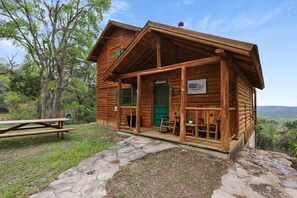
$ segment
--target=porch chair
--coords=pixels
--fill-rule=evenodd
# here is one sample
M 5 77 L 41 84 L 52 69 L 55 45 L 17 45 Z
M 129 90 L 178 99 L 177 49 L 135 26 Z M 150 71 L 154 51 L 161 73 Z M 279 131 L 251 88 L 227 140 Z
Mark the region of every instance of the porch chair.
M 208 116 L 208 120 L 209 134 L 214 134 L 214 139 L 217 140 L 220 138 L 220 114 L 219 112 L 214 110 L 210 110 L 209 112 L 205 111 L 204 112 L 202 116 L 203 116 L 203 124 L 200 124 L 199 127 L 199 133 L 204 133 L 207 137 L 207 118 Z M 205 108 L 211 108 L 216 106 L 209 106 Z M 207 117 L 208 112 L 209 114 Z
M 160 125 L 159 132 L 166 132 L 164 133 L 171 131 L 172 131 L 173 134 L 175 134 L 179 128 L 180 121 L 180 117 L 176 116 L 175 115 L 174 120 L 171 121 L 169 116 L 162 115 L 161 123 Z M 167 131 L 162 131 L 165 129 Z

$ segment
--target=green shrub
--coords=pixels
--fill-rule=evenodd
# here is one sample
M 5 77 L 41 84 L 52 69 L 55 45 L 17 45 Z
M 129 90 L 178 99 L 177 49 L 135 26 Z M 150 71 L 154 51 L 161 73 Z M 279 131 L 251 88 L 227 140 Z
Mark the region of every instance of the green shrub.
M 21 94 L 15 92 L 11 92 L 5 96 L 5 104 L 6 102 L 9 113 L 9 119 L 15 120 L 22 119 L 34 119 L 38 118 L 38 102 L 33 100 L 28 99 L 27 97 Z

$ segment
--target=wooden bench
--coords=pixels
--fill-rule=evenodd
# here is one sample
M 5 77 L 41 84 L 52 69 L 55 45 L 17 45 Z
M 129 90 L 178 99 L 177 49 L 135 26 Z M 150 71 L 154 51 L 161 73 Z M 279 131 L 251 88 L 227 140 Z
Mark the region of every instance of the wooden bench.
M 68 132 L 72 130 L 74 130 L 74 128 L 66 128 L 64 129 L 55 129 L 51 130 L 37 131 L 26 132 L 14 133 L 10 133 L 0 134 L 0 138 L 17 137 L 23 136 L 36 135 L 42 134 L 57 133 L 57 137 L 59 137 L 60 132 L 61 134 L 62 140 L 64 137 L 64 132 Z
M 69 121 L 69 119 L 67 118 L 52 118 L 54 119 L 49 119 L 29 120 L 18 120 L 4 121 L 0 121 L 0 125 L 3 124 L 7 125 L 8 124 L 13 124 L 13 126 L 6 128 L 0 128 L 0 138 L 16 137 L 34 135 L 44 134 L 57 133 L 58 138 L 61 132 L 61 137 L 63 140 L 64 136 L 64 132 L 68 132 L 72 130 L 74 130 L 74 128 L 63 128 L 63 125 L 64 121 Z M 33 129 L 37 129 L 39 128 L 51 128 L 50 130 L 32 131 L 16 132 L 12 132 L 10 131 L 23 130 Z M 33 124 L 34 126 L 31 125 Z

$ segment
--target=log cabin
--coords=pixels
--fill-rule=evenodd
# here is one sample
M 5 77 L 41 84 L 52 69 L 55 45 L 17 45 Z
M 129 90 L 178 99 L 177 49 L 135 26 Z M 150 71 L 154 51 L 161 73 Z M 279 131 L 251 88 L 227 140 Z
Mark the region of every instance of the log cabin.
M 98 124 L 116 127 L 118 130 L 171 141 L 193 146 L 206 150 L 230 154 L 241 146 L 254 141 L 256 120 L 256 89 L 264 89 L 264 82 L 257 45 L 189 30 L 149 21 L 141 28 L 114 21 L 109 21 L 86 59 L 97 63 L 97 99 L 96 103 Z M 162 127 L 166 128 L 168 132 L 162 132 Z

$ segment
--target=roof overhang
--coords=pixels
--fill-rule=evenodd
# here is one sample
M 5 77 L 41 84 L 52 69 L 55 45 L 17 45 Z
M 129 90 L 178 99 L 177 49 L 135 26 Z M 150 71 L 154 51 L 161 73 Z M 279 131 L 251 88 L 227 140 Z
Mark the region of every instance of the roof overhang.
M 195 46 L 199 45 L 202 46 L 202 50 L 206 50 L 209 58 L 213 54 L 214 57 L 216 49 L 223 49 L 230 58 L 237 66 L 252 84 L 255 87 L 262 89 L 264 88 L 264 83 L 258 51 L 257 45 L 221 37 L 202 33 L 166 25 L 148 21 L 147 23 L 134 39 L 127 47 L 125 51 L 121 55 L 109 68 L 106 72 L 104 76 L 104 80 L 112 80 L 110 77 L 114 74 L 118 75 L 122 73 L 123 69 L 138 57 L 137 55 L 141 46 L 145 46 L 145 42 L 149 42 L 149 40 L 154 40 L 153 36 L 161 36 L 165 38 L 170 42 L 175 42 L 176 40 L 187 45 L 195 44 Z

